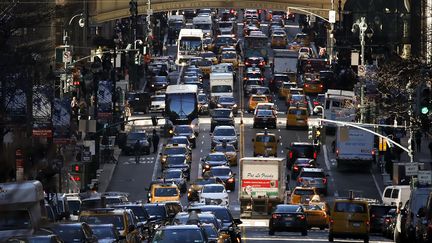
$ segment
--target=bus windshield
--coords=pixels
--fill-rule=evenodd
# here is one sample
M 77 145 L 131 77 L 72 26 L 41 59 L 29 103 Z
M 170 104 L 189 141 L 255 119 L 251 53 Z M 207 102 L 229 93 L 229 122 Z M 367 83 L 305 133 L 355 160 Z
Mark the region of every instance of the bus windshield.
M 166 94 L 166 108 L 167 114 L 171 117 L 169 118 L 180 119 L 185 119 L 190 117 L 188 116 L 193 116 L 194 113 L 197 112 L 197 95 L 194 93 L 173 93 L 171 94 Z M 191 117 L 192 119 L 195 117 Z
M 202 47 L 202 42 L 201 38 L 197 37 L 184 37 L 180 39 L 179 50 L 180 52 L 191 53 L 191 54 L 200 52 Z

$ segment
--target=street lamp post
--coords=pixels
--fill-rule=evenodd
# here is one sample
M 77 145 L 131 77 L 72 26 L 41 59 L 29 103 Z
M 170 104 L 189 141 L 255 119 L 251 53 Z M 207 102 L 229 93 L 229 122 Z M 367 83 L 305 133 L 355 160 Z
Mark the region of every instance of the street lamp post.
M 364 51 L 365 47 L 365 34 L 369 35 L 369 33 L 366 33 L 368 26 L 366 22 L 366 18 L 365 17 L 361 17 L 361 19 L 356 21 L 352 26 L 352 31 L 354 34 L 356 26 L 359 30 L 359 34 L 361 49 L 361 66 L 364 67 L 365 63 L 365 55 Z M 363 78 L 360 78 L 360 122 L 363 123 L 365 119 L 364 114 L 364 82 Z
M 64 49 L 63 56 L 63 60 L 65 72 L 65 74 L 67 73 L 67 69 L 71 61 L 72 56 L 69 50 L 68 39 L 69 41 L 68 31 L 73 21 L 76 17 L 81 17 L 79 21 L 79 25 L 82 29 L 85 25 L 85 19 L 83 18 L 84 14 L 82 12 L 71 17 L 67 25 L 64 26 L 63 39 Z M 65 83 L 62 83 L 67 80 L 67 76 L 66 79 L 60 81 L 60 97 L 63 98 L 64 93 L 64 89 Z

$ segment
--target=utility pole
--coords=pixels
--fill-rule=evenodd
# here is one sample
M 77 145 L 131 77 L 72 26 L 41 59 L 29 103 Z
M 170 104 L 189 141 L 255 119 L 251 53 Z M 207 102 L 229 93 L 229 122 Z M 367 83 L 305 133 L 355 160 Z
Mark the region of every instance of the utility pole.
M 409 136 L 408 143 L 408 151 L 409 149 L 408 155 L 410 159 L 410 163 L 414 163 L 412 143 L 413 139 L 413 126 L 414 120 L 413 111 L 414 107 L 413 106 L 413 100 L 412 95 L 414 91 L 412 84 L 411 78 L 409 78 L 406 88 L 408 92 L 408 100 L 409 104 L 408 115 L 409 115 L 408 128 L 407 126 Z
M 361 17 L 361 19 L 356 21 L 352 26 L 352 32 L 355 32 L 355 27 L 358 27 L 359 31 L 359 35 L 361 47 L 361 66 L 364 67 L 365 63 L 365 55 L 364 51 L 365 47 L 365 37 L 366 31 L 368 28 L 365 17 Z M 360 123 L 364 123 L 365 122 L 364 101 L 364 80 L 362 76 L 360 79 Z

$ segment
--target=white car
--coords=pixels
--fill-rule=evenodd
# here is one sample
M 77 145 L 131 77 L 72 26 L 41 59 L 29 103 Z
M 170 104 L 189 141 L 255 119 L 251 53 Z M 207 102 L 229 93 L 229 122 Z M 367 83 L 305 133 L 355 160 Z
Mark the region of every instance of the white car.
M 199 198 L 201 203 L 205 203 L 207 205 L 216 205 L 229 206 L 229 197 L 224 185 L 220 184 L 208 184 L 203 186 L 200 192 Z
M 151 101 L 150 112 L 164 112 L 165 108 L 165 94 L 157 94 L 159 95 L 155 95 L 151 96 Z

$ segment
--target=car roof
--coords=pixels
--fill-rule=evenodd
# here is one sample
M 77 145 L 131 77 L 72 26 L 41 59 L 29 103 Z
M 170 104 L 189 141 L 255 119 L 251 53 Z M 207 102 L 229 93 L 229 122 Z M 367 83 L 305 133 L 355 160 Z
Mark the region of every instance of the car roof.
M 218 129 L 234 129 L 235 130 L 234 126 L 224 125 L 220 125 L 222 126 L 217 126 L 216 125 L 215 130 Z
M 222 152 L 212 152 L 207 155 L 226 155 Z
M 292 142 L 291 145 L 294 146 L 303 146 L 308 145 L 313 146 L 313 144 L 309 142 Z
M 209 169 L 231 169 L 230 166 L 214 166 Z
M 305 172 L 322 172 L 325 171 L 321 168 L 303 168 L 302 171 Z
M 201 228 L 197 225 L 168 225 L 161 227 L 162 230 L 167 229 L 165 230 L 178 229 L 199 229 Z

